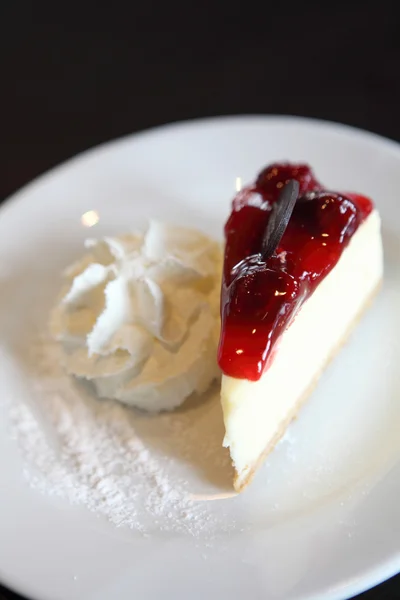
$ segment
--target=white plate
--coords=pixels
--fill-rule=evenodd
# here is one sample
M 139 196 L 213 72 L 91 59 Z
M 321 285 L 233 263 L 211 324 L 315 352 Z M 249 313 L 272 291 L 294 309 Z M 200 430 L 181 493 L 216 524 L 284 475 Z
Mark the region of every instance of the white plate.
M 75 158 L 19 191 L 0 211 L 0 390 L 0 581 L 31 597 L 43 600 L 162 598 L 190 599 L 217 598 L 222 600 L 240 597 L 287 599 L 338 599 L 350 596 L 400 571 L 400 473 L 399 398 L 400 331 L 400 214 L 399 193 L 400 147 L 394 143 L 344 126 L 294 118 L 245 117 L 216 119 L 169 126 L 104 145 Z M 32 332 L 43 327 L 58 286 L 60 269 L 79 254 L 88 231 L 82 224 L 81 214 L 96 209 L 101 219 L 89 232 L 95 236 L 143 225 L 152 216 L 201 227 L 219 238 L 239 176 L 245 182 L 251 181 L 262 165 L 281 158 L 311 162 L 319 178 L 331 188 L 357 191 L 374 197 L 382 216 L 386 263 L 384 290 L 346 347 L 326 374 L 299 418 L 246 493 L 234 498 L 202 502 L 197 524 L 184 533 L 177 527 L 162 531 L 162 522 L 147 524 L 147 536 L 126 527 L 118 528 L 85 508 L 43 495 L 26 484 L 27 467 L 9 421 L 13 406 L 24 400 L 34 408 L 40 370 L 35 361 L 27 366 L 24 352 L 32 343 Z M 184 459 L 176 439 L 170 439 L 163 449 L 169 460 L 169 477 L 185 477 L 190 490 L 201 494 L 226 490 L 227 470 L 218 458 L 222 430 L 215 393 L 203 406 L 192 408 L 191 432 L 204 434 L 209 451 L 210 472 L 205 472 L 204 446 L 199 437 Z M 164 434 L 163 425 L 154 419 L 151 432 L 142 433 L 156 439 Z

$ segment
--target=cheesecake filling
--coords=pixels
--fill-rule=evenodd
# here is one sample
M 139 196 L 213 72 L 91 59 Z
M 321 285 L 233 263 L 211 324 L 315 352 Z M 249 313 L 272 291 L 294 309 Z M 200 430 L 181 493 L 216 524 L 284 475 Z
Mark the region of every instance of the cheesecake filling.
M 51 317 L 51 330 L 54 337 L 61 342 L 66 371 L 74 377 L 91 381 L 99 397 L 112 398 L 148 411 L 170 410 L 178 406 L 192 393 L 203 393 L 219 374 L 216 358 L 219 329 L 219 302 L 221 259 L 220 245 L 196 230 L 151 221 L 146 232 L 86 241 L 87 254 L 65 272 L 66 284 Z
M 374 209 L 359 226 L 341 253 L 339 260 L 311 294 L 302 303 L 294 319 L 281 333 L 262 376 L 254 381 L 240 377 L 235 377 L 225 374 L 222 379 L 221 399 L 226 431 L 224 445 L 229 447 L 238 478 L 235 487 L 239 490 L 260 458 L 273 447 L 298 409 L 301 403 L 333 354 L 338 349 L 360 313 L 378 286 L 382 277 L 383 264 L 379 214 Z

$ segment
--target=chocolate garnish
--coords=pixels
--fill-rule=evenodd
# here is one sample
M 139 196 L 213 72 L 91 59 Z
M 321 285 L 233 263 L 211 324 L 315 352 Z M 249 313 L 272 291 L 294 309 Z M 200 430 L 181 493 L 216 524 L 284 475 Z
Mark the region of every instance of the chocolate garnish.
M 285 184 L 280 193 L 278 198 L 272 207 L 266 230 L 263 238 L 261 251 L 262 259 L 265 261 L 273 255 L 280 242 L 288 224 L 294 208 L 299 192 L 299 184 L 296 180 L 292 179 Z

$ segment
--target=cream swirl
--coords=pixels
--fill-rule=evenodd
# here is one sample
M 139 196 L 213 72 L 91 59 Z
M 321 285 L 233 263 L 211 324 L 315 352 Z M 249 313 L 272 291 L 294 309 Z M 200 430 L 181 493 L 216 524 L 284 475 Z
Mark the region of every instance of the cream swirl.
M 218 375 L 216 357 L 219 323 L 219 300 L 221 261 L 221 249 L 218 243 L 196 230 L 151 221 L 145 234 L 133 234 L 86 241 L 87 254 L 64 272 L 68 282 L 51 317 L 52 335 L 62 343 L 66 370 L 71 375 L 91 381 L 100 397 L 112 398 L 149 411 L 170 410 L 181 404 L 192 393 L 203 393 Z

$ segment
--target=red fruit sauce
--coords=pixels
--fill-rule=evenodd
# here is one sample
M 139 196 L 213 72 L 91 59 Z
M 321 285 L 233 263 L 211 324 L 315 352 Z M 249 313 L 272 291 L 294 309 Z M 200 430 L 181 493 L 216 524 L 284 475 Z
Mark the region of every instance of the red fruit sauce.
M 353 194 L 342 194 L 325 190 L 315 178 L 311 169 L 306 165 L 272 164 L 262 171 L 254 184 L 239 192 L 233 202 L 233 209 L 225 227 L 226 244 L 221 299 L 221 314 L 222 324 L 218 355 L 219 366 L 225 375 L 256 381 L 261 377 L 276 342 L 281 334 L 290 324 L 302 304 L 337 263 L 344 249 L 359 226 L 374 208 L 369 198 Z M 300 186 L 299 197 L 282 238 L 273 256 L 264 261 L 260 252 L 272 205 L 277 199 L 282 188 L 290 178 L 297 180 Z

